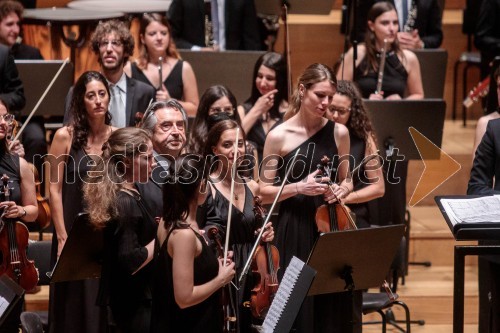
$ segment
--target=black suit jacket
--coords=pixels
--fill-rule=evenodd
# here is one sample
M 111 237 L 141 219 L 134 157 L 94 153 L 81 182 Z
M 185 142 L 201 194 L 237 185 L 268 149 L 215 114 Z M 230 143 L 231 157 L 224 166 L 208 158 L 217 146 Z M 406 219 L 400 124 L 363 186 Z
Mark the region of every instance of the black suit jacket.
M 488 122 L 486 131 L 477 149 L 472 168 L 470 178 L 468 185 L 467 194 L 472 195 L 485 195 L 500 194 L 500 119 L 496 119 Z M 493 182 L 495 178 L 497 181 Z
M 489 70 L 488 64 L 492 61 L 494 57 L 500 55 L 500 0 L 482 0 L 476 27 L 476 31 L 474 41 L 477 48 L 481 51 L 482 61 L 485 66 L 485 71 Z
M 255 7 L 253 0 L 225 0 L 226 49 L 231 50 L 260 50 L 262 44 L 260 38 Z M 205 39 L 204 20 L 205 12 L 203 0 L 173 0 L 168 12 L 169 21 L 172 27 L 172 34 L 178 48 L 185 49 L 189 49 L 194 45 L 201 46 L 205 46 Z
M 14 59 L 9 52 L 9 48 L 7 46 L 0 44 L 0 97 L 7 105 L 12 112 L 19 111 L 24 107 L 26 103 L 23 86 L 18 74 L 17 68 L 15 64 Z
M 136 122 L 136 113 L 145 113 L 145 112 L 151 101 L 155 101 L 156 92 L 153 87 L 137 80 L 126 76 L 127 87 L 126 104 L 126 117 L 128 126 L 135 126 Z M 65 104 L 65 113 L 63 123 L 67 125 L 71 122 L 70 105 L 73 91 L 73 87 L 71 87 L 66 97 Z
M 43 60 L 43 58 L 41 54 L 39 49 L 28 45 L 22 44 L 14 44 L 11 49 L 11 53 L 16 60 Z
M 425 45 L 425 48 L 439 48 L 443 40 L 442 23 L 442 10 L 440 8 L 437 0 L 415 0 L 417 8 L 417 17 L 416 17 L 414 29 L 418 29 L 419 35 Z M 382 0 L 360 0 L 358 11 L 357 32 L 358 42 L 363 42 L 364 34 L 367 27 L 367 15 L 369 10 L 374 3 Z M 394 0 L 388 0 L 393 4 L 394 4 Z M 399 30 L 403 30 L 401 26 Z

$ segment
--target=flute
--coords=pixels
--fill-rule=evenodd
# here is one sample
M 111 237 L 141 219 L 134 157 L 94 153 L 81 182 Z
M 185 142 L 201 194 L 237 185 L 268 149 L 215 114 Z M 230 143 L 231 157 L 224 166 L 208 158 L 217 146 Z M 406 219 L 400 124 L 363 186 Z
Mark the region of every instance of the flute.
M 158 68 L 159 76 L 159 85 L 157 90 L 162 90 L 163 81 L 162 78 L 162 65 L 163 59 L 160 55 L 159 60 Z
M 382 91 L 382 87 L 384 72 L 386 53 L 387 39 L 384 39 L 384 44 L 381 50 L 380 57 L 379 71 L 378 72 L 377 85 L 376 89 L 375 94 L 380 94 Z

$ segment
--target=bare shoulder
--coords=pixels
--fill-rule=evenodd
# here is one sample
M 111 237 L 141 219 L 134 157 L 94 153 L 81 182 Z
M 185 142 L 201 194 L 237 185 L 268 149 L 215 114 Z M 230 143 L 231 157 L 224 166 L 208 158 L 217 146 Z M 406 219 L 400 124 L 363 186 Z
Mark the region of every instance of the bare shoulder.
M 408 65 L 412 65 L 419 62 L 417 57 L 415 53 L 414 52 L 410 50 L 404 49 L 403 52 L 404 58 L 408 64 Z
M 254 196 L 258 196 L 260 192 L 259 191 L 259 187 L 258 183 L 254 180 L 247 178 L 245 178 L 246 183 L 248 186 L 250 190 Z
M 73 132 L 72 128 L 68 126 L 63 126 L 63 127 L 57 130 L 54 136 L 54 137 L 53 141 L 57 143 L 62 144 L 70 142 L 72 140 Z
M 336 135 L 340 137 L 347 136 L 349 135 L 349 132 L 346 126 L 337 122 L 336 121 L 334 131 Z

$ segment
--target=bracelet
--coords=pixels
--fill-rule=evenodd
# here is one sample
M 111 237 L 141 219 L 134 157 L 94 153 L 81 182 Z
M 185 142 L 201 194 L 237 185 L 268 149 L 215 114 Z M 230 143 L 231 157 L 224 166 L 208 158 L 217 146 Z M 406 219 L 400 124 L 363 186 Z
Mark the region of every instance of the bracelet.
M 24 218 L 27 214 L 27 212 L 23 206 L 19 206 L 22 208 L 23 212 L 24 213 L 20 216 L 19 217 L 20 219 Z
M 296 187 L 296 191 L 298 195 L 299 194 L 298 187 L 298 182 L 295 183 Z

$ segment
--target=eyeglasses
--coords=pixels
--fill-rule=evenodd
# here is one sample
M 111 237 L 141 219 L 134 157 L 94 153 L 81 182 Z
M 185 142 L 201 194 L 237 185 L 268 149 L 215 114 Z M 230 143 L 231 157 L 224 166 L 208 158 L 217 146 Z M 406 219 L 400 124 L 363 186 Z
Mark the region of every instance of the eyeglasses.
M 13 123 L 14 119 L 15 118 L 13 114 L 12 114 L 6 113 L 8 114 L 0 115 L 0 120 L 6 121 L 7 125 L 11 125 Z
M 351 110 L 350 108 L 346 109 L 342 108 L 330 107 L 329 110 L 332 113 L 338 112 L 339 116 L 343 116 L 350 112 Z
M 235 108 L 231 107 L 213 107 L 209 109 L 209 113 L 207 114 L 211 115 L 224 112 L 230 116 L 231 116 L 234 114 Z
M 107 41 L 109 40 L 104 40 L 100 42 L 99 41 L 98 45 L 100 49 L 108 48 L 106 47 L 110 44 L 112 45 L 110 46 L 114 49 L 121 47 L 123 44 L 124 43 L 120 40 L 113 40 Z

